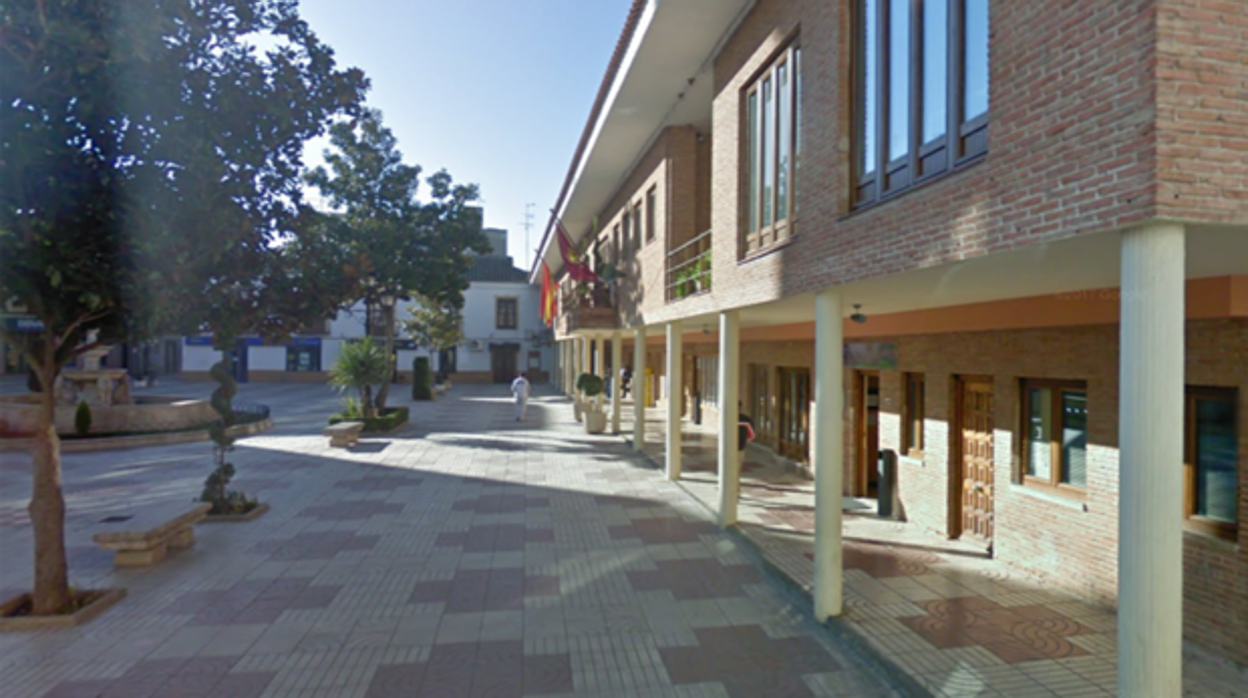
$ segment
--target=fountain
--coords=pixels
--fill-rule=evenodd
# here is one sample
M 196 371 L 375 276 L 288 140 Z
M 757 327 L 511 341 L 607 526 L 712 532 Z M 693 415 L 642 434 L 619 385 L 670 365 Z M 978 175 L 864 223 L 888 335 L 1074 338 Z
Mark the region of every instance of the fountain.
M 91 413 L 91 436 L 107 436 L 113 434 L 155 434 L 193 430 L 205 427 L 219 418 L 207 400 L 149 395 L 133 397 L 130 376 L 126 370 L 105 368 L 101 365 L 103 357 L 109 353 L 109 347 L 101 346 L 83 353 L 77 367 L 64 369 L 53 386 L 56 431 L 63 437 L 76 434 L 75 415 L 78 405 L 85 402 Z M 39 398 L 37 394 L 0 397 L 0 451 L 16 447 L 19 441 L 34 433 L 38 422 Z
M 109 353 L 109 346 L 100 346 L 81 355 L 80 368 L 63 370 L 54 384 L 54 393 L 57 405 L 68 405 L 75 406 L 84 400 L 92 408 L 134 404 L 130 390 L 130 379 L 127 371 L 123 369 L 106 369 L 101 366 L 102 358 Z

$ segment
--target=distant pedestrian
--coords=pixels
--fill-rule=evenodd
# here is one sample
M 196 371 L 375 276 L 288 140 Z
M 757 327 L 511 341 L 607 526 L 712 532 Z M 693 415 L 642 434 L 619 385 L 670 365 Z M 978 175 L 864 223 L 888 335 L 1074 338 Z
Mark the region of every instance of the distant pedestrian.
M 511 385 L 511 391 L 514 397 L 515 413 L 516 421 L 523 421 L 527 408 L 527 403 L 530 393 L 530 384 L 526 377 L 525 372 L 521 371 Z
M 757 437 L 753 428 L 754 423 L 751 417 L 743 411 L 743 406 L 739 401 L 738 405 L 739 419 L 738 424 L 739 466 L 743 468 L 747 445 Z

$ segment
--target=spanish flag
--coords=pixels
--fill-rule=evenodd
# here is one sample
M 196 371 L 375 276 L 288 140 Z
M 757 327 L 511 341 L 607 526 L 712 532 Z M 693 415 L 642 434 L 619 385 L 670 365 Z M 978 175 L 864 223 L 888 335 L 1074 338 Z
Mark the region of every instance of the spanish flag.
M 557 313 L 557 297 L 556 288 L 553 284 L 548 266 L 543 261 L 542 266 L 542 280 L 540 306 L 542 320 L 547 327 L 553 326 L 554 319 Z

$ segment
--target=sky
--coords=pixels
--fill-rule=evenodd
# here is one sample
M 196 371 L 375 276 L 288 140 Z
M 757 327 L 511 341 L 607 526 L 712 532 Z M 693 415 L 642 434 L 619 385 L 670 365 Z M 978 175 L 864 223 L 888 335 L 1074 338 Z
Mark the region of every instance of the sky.
M 300 13 L 321 40 L 334 48 L 339 66 L 362 68 L 372 84 L 365 103 L 383 112 L 383 123 L 394 132 L 405 163 L 420 165 L 426 175 L 444 168 L 458 181 L 480 185 L 485 226 L 509 230 L 509 254 L 527 271 L 566 175 L 571 158 L 626 17 L 631 0 L 299 0 Z M 320 164 L 326 140 L 309 144 L 307 165 Z M 533 219 L 526 251 L 524 225 L 527 202 Z

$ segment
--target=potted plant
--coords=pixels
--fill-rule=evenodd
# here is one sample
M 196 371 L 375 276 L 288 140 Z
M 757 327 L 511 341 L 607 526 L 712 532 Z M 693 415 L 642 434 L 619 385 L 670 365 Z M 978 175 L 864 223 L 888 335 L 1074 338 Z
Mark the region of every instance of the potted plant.
M 578 386 L 585 398 L 585 403 L 583 409 L 585 432 L 593 434 L 604 432 L 606 427 L 606 414 L 601 405 L 601 397 L 605 391 L 605 384 L 603 378 L 594 374 L 584 373 L 578 380 Z
M 582 373 L 577 376 L 574 386 L 576 393 L 573 400 L 574 414 L 576 421 L 581 422 L 586 408 L 586 403 L 584 398 L 585 392 L 585 381 L 595 377 L 591 373 Z

